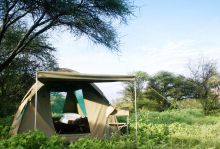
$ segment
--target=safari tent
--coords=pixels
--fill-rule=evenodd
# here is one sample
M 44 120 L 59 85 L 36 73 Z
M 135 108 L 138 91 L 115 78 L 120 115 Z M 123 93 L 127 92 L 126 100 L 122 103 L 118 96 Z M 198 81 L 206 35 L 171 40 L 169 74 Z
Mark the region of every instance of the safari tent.
M 104 95 L 98 87 L 93 83 L 104 82 L 129 81 L 134 81 L 134 76 L 120 75 L 97 75 L 85 74 L 74 72 L 45 71 L 44 71 L 40 71 L 36 73 L 36 83 L 32 86 L 23 99 L 15 115 L 14 120 L 12 126 L 13 130 L 10 132 L 14 135 L 31 130 L 36 129 L 43 131 L 45 134 L 49 136 L 54 134 L 58 134 L 66 137 L 70 140 L 74 140 L 82 136 L 89 135 L 100 138 L 104 138 L 108 126 L 105 124 L 112 124 L 117 123 L 117 119 L 114 117 L 119 113 L 125 114 L 129 111 L 124 110 L 116 109 L 112 106 Z M 53 116 L 53 108 L 50 104 L 54 101 L 51 101 L 54 95 L 59 95 L 66 99 L 63 102 L 62 112 L 64 113 L 61 117 L 57 116 Z M 116 131 L 113 128 L 112 131 Z M 55 101 L 59 101 L 59 99 Z

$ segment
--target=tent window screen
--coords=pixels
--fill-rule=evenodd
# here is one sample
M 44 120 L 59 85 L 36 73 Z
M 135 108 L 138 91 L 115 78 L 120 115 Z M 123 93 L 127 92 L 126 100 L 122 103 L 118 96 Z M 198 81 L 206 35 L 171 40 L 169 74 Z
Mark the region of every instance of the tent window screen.
M 58 116 L 62 114 L 63 113 L 63 109 L 66 98 L 67 92 L 51 92 L 50 95 L 51 108 L 52 114 L 53 116 L 57 115 Z
M 89 125 L 88 120 L 86 116 L 87 116 L 82 90 L 81 89 L 77 90 L 75 90 L 69 89 L 68 91 L 64 92 L 51 92 L 50 95 L 51 106 L 52 114 L 54 125 L 55 128 L 57 133 L 62 134 L 75 134 L 86 133 L 90 133 Z M 78 107 L 82 110 L 82 115 L 79 114 Z M 78 104 L 79 106 L 76 105 Z

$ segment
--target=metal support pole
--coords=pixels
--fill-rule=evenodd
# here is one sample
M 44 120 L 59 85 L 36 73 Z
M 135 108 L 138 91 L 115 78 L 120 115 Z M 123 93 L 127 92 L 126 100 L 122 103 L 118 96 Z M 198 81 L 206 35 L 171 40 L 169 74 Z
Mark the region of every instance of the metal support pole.
M 126 124 L 127 126 L 126 130 L 127 132 L 126 131 L 128 137 L 129 129 L 129 116 L 127 116 L 127 120 Z
M 134 80 L 134 94 L 135 108 L 135 134 L 136 148 L 138 147 L 138 137 L 137 139 L 138 135 L 138 129 L 137 116 L 138 116 L 137 113 L 137 103 L 136 99 L 137 101 L 136 97 L 137 99 L 136 95 L 137 97 L 136 87 L 136 83 Z
M 126 132 L 127 137 L 126 142 L 126 147 L 129 148 L 128 144 L 129 132 L 129 115 L 127 116 L 126 125 L 127 125 Z
M 36 81 L 35 94 L 35 111 L 34 124 L 34 129 L 37 129 L 37 100 L 38 96 L 37 98 L 38 94 L 37 91 L 38 93 L 38 83 L 37 74 L 37 70 L 36 72 Z

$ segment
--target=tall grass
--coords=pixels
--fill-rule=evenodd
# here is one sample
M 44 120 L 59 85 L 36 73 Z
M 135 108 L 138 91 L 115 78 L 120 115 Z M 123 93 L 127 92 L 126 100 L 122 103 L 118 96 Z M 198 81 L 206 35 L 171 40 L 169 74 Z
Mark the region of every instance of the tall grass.
M 139 119 L 138 123 L 139 127 L 139 144 L 138 144 L 140 148 L 181 148 L 185 149 L 192 148 L 220 148 L 220 116 L 204 116 L 202 109 L 182 109 L 180 110 L 173 110 L 162 112 L 155 112 L 143 111 L 139 112 Z M 132 127 L 134 130 L 134 125 L 132 121 Z

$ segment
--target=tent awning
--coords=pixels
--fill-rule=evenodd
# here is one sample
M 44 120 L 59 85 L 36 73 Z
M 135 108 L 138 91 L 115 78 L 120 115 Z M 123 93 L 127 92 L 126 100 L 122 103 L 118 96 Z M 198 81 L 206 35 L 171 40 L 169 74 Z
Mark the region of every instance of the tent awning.
M 94 74 L 85 74 L 74 72 L 64 72 L 46 71 L 39 71 L 37 74 L 37 78 L 40 80 L 46 81 L 55 80 L 59 80 L 77 81 L 93 82 L 109 82 L 126 81 L 133 81 L 135 78 L 135 76 L 127 75 L 112 75 Z

